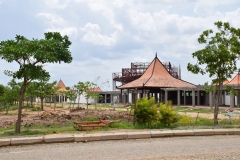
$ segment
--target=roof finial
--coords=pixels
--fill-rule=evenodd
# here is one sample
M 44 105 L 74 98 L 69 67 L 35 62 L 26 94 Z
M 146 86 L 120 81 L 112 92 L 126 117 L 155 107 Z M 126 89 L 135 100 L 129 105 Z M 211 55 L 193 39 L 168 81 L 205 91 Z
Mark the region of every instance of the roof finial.
M 155 57 L 156 59 L 157 57 L 157 51 Z

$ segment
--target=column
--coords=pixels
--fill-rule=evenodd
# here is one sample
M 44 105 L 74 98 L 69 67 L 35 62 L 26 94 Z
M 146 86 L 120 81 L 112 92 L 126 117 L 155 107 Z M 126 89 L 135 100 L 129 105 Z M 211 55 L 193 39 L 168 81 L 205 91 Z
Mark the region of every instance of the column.
M 168 99 L 168 92 L 169 91 L 165 90 L 165 103 L 167 103 Z
M 113 94 L 109 95 L 111 96 L 111 105 L 113 106 L 114 105 L 113 100 Z
M 197 105 L 200 105 L 200 100 L 201 94 L 199 90 L 197 92 Z
M 184 105 L 186 105 L 186 91 L 184 89 Z
M 235 97 L 233 93 L 232 92 L 231 90 L 230 92 L 230 108 L 231 110 L 234 106 Z
M 212 92 L 209 92 L 209 105 L 211 109 L 213 106 L 213 97 Z
M 177 93 L 177 105 L 180 106 L 180 90 L 178 90 Z
M 193 89 L 192 92 L 192 107 L 195 107 L 195 89 Z
M 132 92 L 132 104 L 136 103 L 135 102 L 135 94 L 136 93 Z
M 119 103 L 123 103 L 122 100 L 122 88 L 120 91 L 119 99 Z
M 105 92 L 105 105 L 107 102 L 107 94 Z
M 158 99 L 157 94 L 158 96 L 157 92 L 154 92 L 155 103 L 156 102 L 158 102 Z
M 237 100 L 237 105 L 239 108 L 240 102 L 240 90 L 236 90 L 238 91 Z
M 222 103 L 225 107 L 225 91 L 223 91 L 223 101 L 222 99 L 223 102 Z

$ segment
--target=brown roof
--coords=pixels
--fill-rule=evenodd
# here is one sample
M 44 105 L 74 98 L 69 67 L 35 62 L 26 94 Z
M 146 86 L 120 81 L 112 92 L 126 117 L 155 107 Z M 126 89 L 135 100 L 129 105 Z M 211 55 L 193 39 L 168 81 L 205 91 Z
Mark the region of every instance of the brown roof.
M 232 84 L 240 84 L 240 74 L 239 73 L 228 83 L 226 83 L 231 85 Z
M 59 88 L 58 92 L 59 91 L 67 91 L 65 84 L 63 83 L 61 79 L 60 80 L 57 85 Z
M 102 92 L 101 88 L 99 87 L 94 87 L 96 88 L 92 88 L 91 91 L 94 92 Z
M 230 82 L 227 80 L 226 79 L 223 83 L 223 85 L 228 84 Z
M 166 69 L 161 62 L 156 56 L 141 77 L 133 81 L 118 87 L 120 89 L 131 88 L 135 88 L 150 87 L 169 88 L 177 88 L 184 87 L 195 88 L 195 85 L 185 81 L 174 78 Z

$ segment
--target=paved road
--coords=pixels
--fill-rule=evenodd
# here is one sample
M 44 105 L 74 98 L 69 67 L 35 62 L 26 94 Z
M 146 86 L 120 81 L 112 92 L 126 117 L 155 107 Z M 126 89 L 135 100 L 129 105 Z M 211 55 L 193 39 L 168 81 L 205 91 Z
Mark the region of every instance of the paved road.
M 20 146 L 0 148 L 0 160 L 51 160 L 55 159 L 60 160 L 112 160 L 159 160 L 176 159 L 180 160 L 182 159 L 186 160 L 199 159 L 221 160 L 240 159 L 240 136 L 208 136 L 210 137 L 203 136 L 199 137 L 193 136 L 195 137 L 178 137 L 166 138 L 129 140 L 109 141 L 99 141 L 84 143 L 73 143 L 43 144 L 27 146 Z

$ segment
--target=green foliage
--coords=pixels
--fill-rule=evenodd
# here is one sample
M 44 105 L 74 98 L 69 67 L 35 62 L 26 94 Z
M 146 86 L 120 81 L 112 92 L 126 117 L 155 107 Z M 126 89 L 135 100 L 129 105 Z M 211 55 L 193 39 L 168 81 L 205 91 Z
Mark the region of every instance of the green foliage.
M 11 105 L 13 105 L 13 104 L 17 99 L 17 92 L 13 89 L 9 88 L 11 87 L 5 86 L 4 86 L 0 84 L 0 110 L 6 110 L 6 114 L 8 114 L 8 111 Z
M 173 102 L 169 101 L 166 104 L 160 103 L 160 110 L 159 108 L 160 115 L 159 119 L 160 123 L 164 124 L 168 126 L 170 126 L 171 123 L 175 123 L 178 122 L 179 118 L 180 118 L 178 114 L 175 110 L 175 108 L 171 107 L 171 103 Z
M 181 115 L 178 122 L 181 126 L 188 126 L 192 125 L 193 121 L 192 123 L 192 118 L 189 116 L 185 115 Z
M 139 99 L 138 98 L 137 103 L 135 113 L 135 118 L 137 123 L 140 124 L 145 124 L 150 125 L 157 121 L 158 117 L 157 106 L 156 108 L 155 99 L 153 97 L 148 100 L 147 97 L 143 97 L 145 98 Z
M 214 124 L 218 124 L 218 120 L 217 118 L 220 99 L 222 91 L 223 82 L 229 78 L 231 78 L 234 73 L 237 69 L 237 61 L 240 57 L 240 28 L 237 29 L 233 27 L 232 28 L 228 22 L 224 23 L 220 21 L 214 23 L 218 30 L 218 32 L 215 32 L 211 29 L 205 31 L 199 36 L 198 41 L 201 44 L 205 44 L 205 48 L 192 53 L 192 57 L 197 59 L 197 63 L 195 64 L 188 63 L 187 69 L 195 74 L 201 73 L 199 74 L 209 74 L 209 77 L 212 78 L 212 84 L 210 88 L 206 89 L 208 92 L 213 91 L 214 103 Z
M 0 42 L 0 58 L 5 60 L 10 63 L 15 62 L 19 65 L 19 69 L 17 71 L 13 71 L 5 70 L 5 74 L 12 77 L 23 81 L 19 91 L 19 105 L 18 118 L 16 128 L 16 133 L 20 133 L 22 105 L 27 87 L 32 80 L 38 80 L 44 78 L 49 78 L 50 76 L 48 72 L 43 68 L 43 64 L 48 63 L 57 63 L 59 62 L 70 63 L 72 60 L 71 52 L 69 50 L 71 43 L 67 36 L 63 36 L 57 32 L 49 32 L 44 34 L 46 38 L 42 39 L 30 39 L 30 40 L 23 36 L 17 35 L 14 40 L 8 40 Z

